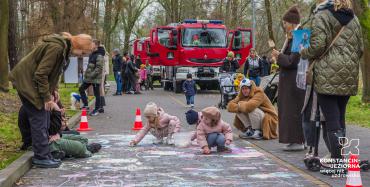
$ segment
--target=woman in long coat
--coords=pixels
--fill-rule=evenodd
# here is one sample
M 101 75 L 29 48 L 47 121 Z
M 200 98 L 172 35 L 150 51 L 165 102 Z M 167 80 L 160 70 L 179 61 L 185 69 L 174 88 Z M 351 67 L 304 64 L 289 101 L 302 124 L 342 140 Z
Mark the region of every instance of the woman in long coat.
M 278 106 L 279 128 L 279 142 L 282 143 L 287 144 L 284 148 L 285 151 L 299 151 L 304 150 L 304 138 L 302 124 L 301 110 L 303 105 L 305 93 L 304 90 L 297 88 L 296 84 L 297 66 L 300 60 L 300 56 L 299 53 L 291 52 L 293 42 L 292 31 L 298 29 L 300 25 L 300 17 L 299 12 L 296 6 L 292 6 L 285 14 L 283 18 L 283 25 L 286 32 L 287 38 L 281 51 L 273 50 L 272 55 L 277 61 L 280 68 L 278 91 Z

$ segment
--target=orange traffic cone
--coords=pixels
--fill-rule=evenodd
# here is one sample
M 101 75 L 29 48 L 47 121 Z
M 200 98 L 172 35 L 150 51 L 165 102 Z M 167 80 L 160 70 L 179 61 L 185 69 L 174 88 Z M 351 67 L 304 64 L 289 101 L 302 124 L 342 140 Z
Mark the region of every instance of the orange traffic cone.
M 140 108 L 137 108 L 136 112 L 136 116 L 134 126 L 132 129 L 132 130 L 137 131 L 142 129 L 143 127 L 141 115 Z
M 358 159 L 358 155 L 351 154 L 349 162 L 347 176 L 346 187 L 362 187 L 362 182 L 360 172 L 360 168 Z
M 86 109 L 82 109 L 81 117 L 80 126 L 77 130 L 78 131 L 90 131 L 94 129 L 88 127 L 88 125 L 87 114 Z

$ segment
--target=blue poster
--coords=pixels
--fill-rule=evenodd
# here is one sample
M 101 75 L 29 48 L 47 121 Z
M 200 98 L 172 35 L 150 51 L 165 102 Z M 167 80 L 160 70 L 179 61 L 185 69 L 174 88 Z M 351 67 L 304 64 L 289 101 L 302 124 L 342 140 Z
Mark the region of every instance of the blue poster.
M 311 31 L 307 29 L 302 29 L 304 30 L 297 30 L 293 31 L 293 43 L 291 51 L 294 52 L 298 52 L 300 51 L 301 47 L 306 48 L 308 48 L 310 45 L 310 41 Z

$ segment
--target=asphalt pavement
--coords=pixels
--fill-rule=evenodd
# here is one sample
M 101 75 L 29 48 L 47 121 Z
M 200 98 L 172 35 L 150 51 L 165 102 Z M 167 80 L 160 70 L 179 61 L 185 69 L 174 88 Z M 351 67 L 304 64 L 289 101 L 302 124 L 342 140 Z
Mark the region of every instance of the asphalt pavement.
M 144 109 L 146 103 L 151 101 L 164 108 L 169 114 L 178 116 L 182 123 L 182 130 L 180 135 L 186 136 L 196 127 L 187 125 L 184 113 L 189 109 L 185 107 L 185 96 L 164 91 L 159 87 L 152 91 L 145 91 L 140 95 L 134 95 L 112 96 L 112 92 L 106 95 L 106 102 L 105 113 L 92 117 L 88 117 L 89 124 L 94 130 L 83 134 L 92 142 L 97 142 L 103 145 L 102 151 L 89 158 L 83 159 L 73 159 L 64 161 L 60 168 L 54 169 L 45 169 L 33 168 L 18 182 L 19 186 L 123 186 L 129 187 L 134 186 L 238 186 L 323 186 L 327 185 L 340 186 L 345 186 L 345 179 L 335 179 L 315 173 L 308 172 L 304 167 L 302 160 L 304 152 L 294 153 L 286 153 L 281 151 L 282 145 L 270 140 L 247 141 L 237 138 L 238 132 L 234 129 L 235 138 L 231 147 L 233 152 L 229 154 L 222 154 L 214 153 L 210 155 L 202 155 L 199 147 L 195 144 L 185 148 L 165 145 L 157 146 L 152 144 L 153 136 L 148 134 L 138 146 L 133 148 L 128 146 L 129 141 L 133 138 L 136 132 L 131 130 L 134 123 L 136 108 Z M 220 99 L 218 92 L 212 91 L 199 93 L 195 98 L 196 111 L 208 106 L 217 105 Z M 223 109 L 222 116 L 225 122 L 232 123 L 234 116 Z M 369 174 L 363 172 L 363 182 L 369 184 Z

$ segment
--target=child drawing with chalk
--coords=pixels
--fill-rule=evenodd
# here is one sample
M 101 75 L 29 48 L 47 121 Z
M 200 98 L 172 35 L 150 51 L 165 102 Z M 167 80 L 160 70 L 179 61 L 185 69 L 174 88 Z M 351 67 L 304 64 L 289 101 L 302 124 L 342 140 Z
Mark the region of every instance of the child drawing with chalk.
M 143 129 L 139 131 L 134 140 L 129 143 L 130 146 L 136 146 L 145 136 L 149 131 L 156 139 L 153 144 L 161 144 L 165 143 L 169 145 L 174 145 L 174 134 L 180 131 L 181 125 L 179 118 L 175 116 L 172 116 L 164 112 L 163 108 L 159 107 L 153 102 L 149 102 L 146 106 L 144 110 L 144 115 L 147 120 L 147 122 Z M 166 138 L 166 140 L 163 139 Z
M 221 113 L 218 108 L 214 107 L 207 107 L 201 111 L 202 114 L 200 123 L 197 127 L 196 135 L 198 144 L 202 147 L 203 154 L 211 154 L 211 147 L 217 147 L 217 152 L 231 153 L 233 151 L 226 145 L 230 145 L 233 139 L 232 129 L 228 123 L 224 122 L 221 118 Z
M 186 116 L 186 120 L 189 125 L 196 125 L 195 129 L 196 129 L 201 121 L 202 115 L 202 113 L 200 112 L 198 112 L 192 109 L 188 110 L 185 114 Z M 194 141 L 197 137 L 197 135 L 196 131 L 193 131 L 191 135 L 191 137 L 190 141 Z

